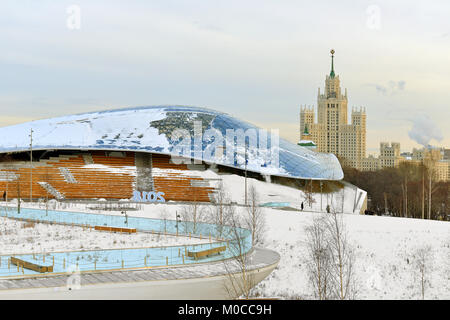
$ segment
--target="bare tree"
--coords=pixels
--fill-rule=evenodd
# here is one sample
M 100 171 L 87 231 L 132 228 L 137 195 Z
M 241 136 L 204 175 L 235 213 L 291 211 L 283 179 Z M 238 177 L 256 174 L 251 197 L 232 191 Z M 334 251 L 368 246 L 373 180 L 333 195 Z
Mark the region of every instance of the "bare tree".
M 164 234 L 167 230 L 167 221 L 169 218 L 169 214 L 165 207 L 159 213 L 158 215 L 160 220 L 161 220 L 162 226 L 164 229 Z M 158 239 L 159 241 L 159 236 Z
M 206 217 L 206 213 L 205 206 L 201 205 L 197 201 L 193 201 L 188 204 L 184 205 L 180 212 L 182 221 L 181 225 L 185 233 L 191 233 L 196 234 L 201 232 L 199 223 L 203 222 Z
M 420 280 L 420 286 L 422 299 L 425 299 L 425 292 L 430 282 L 430 277 L 432 268 L 433 260 L 433 254 L 432 249 L 430 245 L 425 245 L 427 246 L 422 246 L 415 249 L 413 257 L 413 264 Z
M 4 197 L 6 208 L 5 208 L 8 213 L 9 207 L 8 200 L 10 190 L 9 189 L 9 182 L 10 182 L 16 181 L 17 184 L 18 174 L 17 176 L 14 172 L 6 171 L 5 174 L 6 185 L 6 189 L 4 195 Z M 20 213 L 20 208 L 19 211 Z M 8 170 L 8 167 L 7 168 Z M 14 187 L 14 184 L 13 185 Z
M 252 289 L 256 284 L 256 282 L 253 274 L 248 268 L 251 258 L 248 252 L 251 247 L 251 245 L 248 240 L 249 234 L 248 235 L 249 230 L 242 228 L 246 223 L 238 218 L 236 214 L 232 214 L 230 221 L 230 238 L 228 246 L 232 259 L 225 259 L 223 262 L 227 277 L 224 283 L 225 290 L 231 299 L 241 296 L 244 296 L 247 300 L 251 295 Z
M 231 208 L 231 200 L 229 195 L 225 189 L 222 182 L 220 182 L 214 195 L 212 199 L 212 204 L 209 208 L 209 221 L 216 226 L 216 235 L 218 238 L 222 238 L 224 231 L 225 226 L 230 223 L 230 219 L 232 214 L 234 214 L 234 208 Z
M 424 219 L 425 217 L 425 168 L 423 164 L 422 164 L 420 168 L 421 168 L 422 174 L 422 184 L 421 205 L 421 218 Z
M 437 161 L 439 160 L 439 153 L 430 151 L 423 161 L 424 164 L 427 169 L 428 175 L 428 219 L 431 219 L 432 199 L 432 195 L 436 189 L 435 187 L 433 190 L 433 182 L 435 179 Z
M 329 238 L 330 266 L 330 279 L 332 283 L 331 288 L 333 292 L 332 294 L 335 298 L 343 300 L 348 299 L 352 299 L 356 296 L 356 291 L 354 271 L 354 267 L 355 257 L 353 248 L 347 238 L 347 234 L 342 214 L 338 214 L 334 208 L 327 218 L 327 229 Z
M 309 184 L 309 187 L 307 183 L 303 191 L 304 195 L 304 200 L 308 205 L 311 209 L 312 208 L 312 204 L 315 203 L 314 195 L 312 187 L 313 185 L 312 179 Z
M 322 216 L 313 218 L 313 223 L 305 228 L 305 232 L 307 237 L 307 268 L 309 280 L 314 290 L 315 297 L 320 300 L 325 300 L 330 298 L 331 292 L 330 286 L 331 270 L 331 265 L 329 241 L 329 236 L 327 228 L 327 222 L 326 217 Z
M 417 169 L 415 165 L 405 162 L 404 162 L 400 164 L 398 169 L 401 176 L 403 176 L 402 188 L 403 202 L 403 207 L 404 211 L 402 216 L 407 217 L 409 216 L 408 205 L 408 183 L 411 179 Z
M 255 186 L 251 185 L 249 189 L 248 196 L 248 200 L 249 204 L 246 208 L 245 223 L 247 228 L 251 231 L 252 237 L 252 244 L 257 245 L 262 244 L 264 239 L 265 225 L 265 217 L 261 207 L 260 208 L 258 194 Z
M 446 275 L 450 274 L 450 237 L 448 237 L 447 242 L 447 251 L 446 268 L 444 269 L 444 273 L 448 274 Z M 447 288 L 449 289 L 448 292 L 450 292 L 450 281 L 447 281 Z
M 46 167 L 45 172 L 45 174 L 43 174 L 43 179 L 47 186 L 48 185 L 50 184 L 50 175 L 48 171 L 48 167 Z M 48 188 L 44 188 L 46 192 L 45 202 L 46 204 L 45 209 L 46 207 L 46 217 L 48 214 L 48 203 L 49 197 Z
M 21 206 L 21 186 L 22 178 L 21 174 L 18 174 L 18 179 L 16 179 L 17 197 L 17 210 L 18 214 L 20 214 Z

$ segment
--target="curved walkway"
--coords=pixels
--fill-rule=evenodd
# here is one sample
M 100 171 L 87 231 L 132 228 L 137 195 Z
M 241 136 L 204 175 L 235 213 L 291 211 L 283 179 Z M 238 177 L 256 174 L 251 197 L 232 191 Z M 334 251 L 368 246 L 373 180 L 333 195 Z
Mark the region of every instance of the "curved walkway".
M 114 215 L 61 211 L 48 211 L 32 209 L 22 209 L 20 214 L 15 211 L 0 211 L 0 216 L 27 221 L 83 226 L 100 226 L 123 227 L 125 221 L 127 228 L 133 228 L 140 232 L 155 232 L 175 235 L 179 235 L 178 229 L 182 230 L 180 235 L 192 237 L 209 238 L 211 242 L 205 246 L 209 249 L 225 246 L 228 248 L 220 255 L 206 257 L 204 261 L 211 262 L 236 256 L 235 250 L 230 250 L 230 246 L 234 246 L 234 242 L 240 241 L 242 248 L 242 252 L 248 252 L 252 246 L 251 234 L 249 230 L 241 228 L 234 228 L 223 225 L 218 236 L 219 228 L 215 225 L 207 223 L 196 223 L 181 221 L 165 220 L 140 217 L 126 217 Z M 198 262 L 186 257 L 189 250 L 202 250 L 204 244 L 170 246 L 155 248 L 115 249 L 104 249 L 84 251 L 74 251 L 47 253 L 51 255 L 46 257 L 47 262 L 51 261 L 55 273 L 66 272 L 70 266 L 75 265 L 83 271 L 110 270 L 129 268 L 160 267 L 158 266 L 193 264 Z M 0 261 L 0 278 L 20 275 L 21 272 Z M 36 257 L 32 254 L 19 254 L 14 257 L 30 262 L 35 263 Z M 29 270 L 23 270 L 24 275 L 33 274 L 36 272 Z M 45 263 L 44 256 L 41 263 Z
M 204 263 L 195 265 L 152 268 L 141 268 L 134 270 L 129 270 L 82 272 L 77 275 L 69 274 L 63 275 L 59 274 L 31 275 L 24 277 L 0 280 L 0 299 L 225 299 L 231 297 L 225 288 L 225 284 L 233 273 L 240 274 L 240 267 L 232 263 L 234 259 L 224 261 Z M 280 258 L 279 254 L 271 250 L 259 248 L 254 248 L 248 255 L 247 271 L 253 275 L 253 285 L 264 279 L 278 264 Z M 76 288 L 77 283 L 81 286 Z

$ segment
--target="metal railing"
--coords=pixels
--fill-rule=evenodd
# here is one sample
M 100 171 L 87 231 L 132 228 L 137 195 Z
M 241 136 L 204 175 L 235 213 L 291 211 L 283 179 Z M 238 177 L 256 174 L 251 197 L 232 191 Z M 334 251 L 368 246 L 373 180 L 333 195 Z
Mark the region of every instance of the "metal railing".
M 168 235 L 209 240 L 207 243 L 175 246 L 113 249 L 86 250 L 44 253 L 39 252 L 24 254 L 18 254 L 0 255 L 0 277 L 13 277 L 38 274 L 38 272 L 11 264 L 11 256 L 15 257 L 31 263 L 44 266 L 50 264 L 53 268 L 53 273 L 64 273 L 77 271 L 84 272 L 89 271 L 114 270 L 172 266 L 218 261 L 231 258 L 239 254 L 247 253 L 252 247 L 251 232 L 246 229 L 228 226 L 219 226 L 207 223 L 194 223 L 190 221 L 180 221 L 135 217 L 130 217 L 116 216 L 101 214 L 71 212 L 22 208 L 19 214 L 15 208 L 9 207 L 0 207 L 0 216 L 26 222 L 60 224 L 72 227 L 76 226 L 93 229 L 95 225 L 100 226 L 123 227 L 134 228 L 139 232 L 145 232 L 162 235 Z M 221 247 L 226 246 L 226 250 L 219 255 L 210 256 L 197 260 L 187 257 L 187 252 Z M 239 251 L 234 250 L 239 246 Z

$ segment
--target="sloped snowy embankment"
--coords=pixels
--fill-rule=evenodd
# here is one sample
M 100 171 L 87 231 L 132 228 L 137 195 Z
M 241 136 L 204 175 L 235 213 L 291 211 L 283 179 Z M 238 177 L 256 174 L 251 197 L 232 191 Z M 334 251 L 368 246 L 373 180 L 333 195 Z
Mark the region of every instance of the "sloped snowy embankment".
M 358 286 L 358 299 L 420 299 L 420 288 L 417 270 L 414 266 L 414 251 L 419 247 L 430 245 L 433 256 L 433 268 L 430 272 L 431 284 L 424 295 L 428 299 L 450 299 L 450 222 L 445 222 L 389 217 L 367 216 L 354 214 L 343 214 L 348 236 L 356 251 L 355 269 Z M 310 299 L 312 292 L 308 284 L 306 272 L 306 249 L 304 228 L 312 223 L 313 218 L 320 213 L 279 210 L 264 208 L 266 222 L 265 247 L 280 252 L 281 260 L 277 269 L 256 287 L 256 292 L 265 297 L 299 298 Z M 249 185 L 254 182 L 262 202 L 289 202 L 297 208 L 301 200 L 301 192 L 295 189 L 249 179 Z M 183 205 L 177 204 L 143 204 L 141 210 L 128 212 L 129 216 L 151 217 L 158 218 L 163 214 L 170 219 L 174 219 L 177 212 L 179 213 Z M 233 175 L 218 175 L 209 171 L 194 173 L 213 179 L 218 177 L 223 179 L 225 187 L 235 202 L 243 203 L 244 178 Z M 354 188 L 349 187 L 344 190 L 345 203 L 343 209 L 354 206 Z M 70 207 L 71 211 L 86 211 L 85 204 Z M 320 195 L 316 194 L 315 198 L 320 209 Z M 244 209 L 239 206 L 238 211 L 242 214 Z M 114 212 L 110 214 L 120 214 L 120 212 Z M 348 213 L 352 210 L 343 210 Z
M 431 286 L 426 290 L 425 299 L 450 299 L 450 222 L 444 222 L 402 218 L 354 215 L 344 214 L 344 219 L 348 233 L 348 238 L 354 246 L 356 251 L 356 258 L 355 267 L 358 291 L 357 299 L 421 299 L 418 270 L 414 265 L 414 251 L 418 248 L 430 244 L 433 255 L 432 268 L 430 272 Z M 311 290 L 308 284 L 306 270 L 306 237 L 303 229 L 310 224 L 317 213 L 304 212 L 300 213 L 269 209 L 265 209 L 267 221 L 266 247 L 275 250 L 281 254 L 281 260 L 277 269 L 265 280 L 257 286 L 257 291 L 264 296 L 279 296 L 293 298 L 311 298 Z

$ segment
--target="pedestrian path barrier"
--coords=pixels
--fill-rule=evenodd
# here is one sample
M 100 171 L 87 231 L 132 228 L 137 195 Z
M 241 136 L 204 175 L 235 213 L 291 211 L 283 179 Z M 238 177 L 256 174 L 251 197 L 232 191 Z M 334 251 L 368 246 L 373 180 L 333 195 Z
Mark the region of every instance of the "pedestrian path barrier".
M 218 261 L 231 258 L 248 252 L 252 246 L 251 232 L 246 229 L 228 226 L 222 226 L 206 223 L 194 223 L 190 221 L 178 221 L 136 217 L 113 215 L 32 209 L 26 209 L 22 208 L 20 213 L 15 210 L 0 208 L 0 216 L 27 222 L 59 224 L 68 226 L 98 228 L 110 231 L 115 230 L 135 230 L 135 232 L 145 232 L 205 239 L 211 239 L 208 243 L 159 247 L 154 247 L 123 249 L 80 250 L 76 251 L 20 254 L 13 255 L 15 259 L 20 259 L 23 263 L 18 262 L 20 266 L 19 270 L 12 262 L 11 254 L 7 255 L 0 255 L 0 278 L 5 277 L 38 274 L 42 272 L 63 273 L 79 270 L 81 272 L 89 271 L 130 269 L 194 264 L 199 263 Z M 28 266 L 34 265 L 52 267 L 47 269 L 26 268 L 26 261 Z M 195 253 L 193 257 L 188 257 L 188 252 Z

